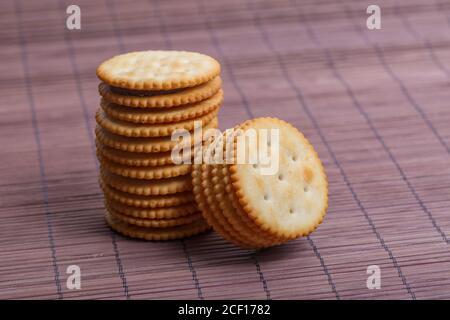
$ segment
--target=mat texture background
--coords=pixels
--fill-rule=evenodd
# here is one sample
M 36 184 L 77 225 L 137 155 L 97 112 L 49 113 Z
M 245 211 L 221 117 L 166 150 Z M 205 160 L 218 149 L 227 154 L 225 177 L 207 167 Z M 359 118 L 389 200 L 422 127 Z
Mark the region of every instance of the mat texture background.
M 165 1 L 124 0 L 76 1 L 81 8 L 81 30 L 66 30 L 66 7 L 72 3 L 65 0 L 3 0 L 0 5 L 0 291 L 1 299 L 177 299 L 255 298 L 260 299 L 405 299 L 450 298 L 450 89 L 450 2 L 441 0 L 376 1 L 382 12 L 382 30 L 369 31 L 366 27 L 368 1 L 295 0 Z M 157 243 L 131 240 L 115 234 L 106 227 L 103 217 L 103 198 L 98 186 L 93 131 L 99 101 L 95 68 L 103 60 L 121 52 L 146 49 L 177 49 L 199 51 L 212 55 L 222 62 L 225 100 L 220 116 L 220 128 L 225 129 L 251 117 L 276 116 L 291 122 L 304 132 L 319 152 L 329 176 L 330 198 L 328 215 L 319 229 L 309 237 L 257 253 L 238 249 L 228 244 L 213 232 L 181 241 Z M 81 267 L 81 290 L 67 290 L 67 268 L 70 264 Z M 381 267 L 381 290 L 368 290 L 366 270 L 371 264 Z

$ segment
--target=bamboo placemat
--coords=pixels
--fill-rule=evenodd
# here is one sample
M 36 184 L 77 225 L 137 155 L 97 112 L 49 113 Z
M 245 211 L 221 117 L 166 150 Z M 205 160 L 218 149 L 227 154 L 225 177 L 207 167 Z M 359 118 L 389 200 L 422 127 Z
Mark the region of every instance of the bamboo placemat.
M 131 299 L 213 299 L 217 298 L 298 299 L 389 299 L 450 298 L 450 110 L 449 106 L 450 54 L 450 3 L 441 1 L 376 1 L 381 8 L 382 29 L 371 31 L 366 28 L 366 1 L 237 0 L 223 1 L 138 1 L 132 0 L 76 1 L 81 8 L 81 30 L 68 31 L 65 26 L 67 1 L 49 0 L 37 1 L 5 0 L 0 3 L 0 84 L 0 298 Z M 157 243 L 131 240 L 112 233 L 104 224 L 102 195 L 97 184 L 97 170 L 93 140 L 94 113 L 98 105 L 96 66 L 105 59 L 121 52 L 161 48 L 200 51 L 216 57 L 223 65 L 225 102 L 220 114 L 220 128 L 225 129 L 251 117 L 276 116 L 291 122 L 304 132 L 319 152 L 328 173 L 330 188 L 330 203 L 327 217 L 319 229 L 309 237 L 257 253 L 234 248 L 212 232 L 185 240 Z M 66 289 L 68 265 L 79 265 L 82 274 L 80 291 Z M 381 269 L 381 289 L 366 289 L 368 265 L 378 265 Z

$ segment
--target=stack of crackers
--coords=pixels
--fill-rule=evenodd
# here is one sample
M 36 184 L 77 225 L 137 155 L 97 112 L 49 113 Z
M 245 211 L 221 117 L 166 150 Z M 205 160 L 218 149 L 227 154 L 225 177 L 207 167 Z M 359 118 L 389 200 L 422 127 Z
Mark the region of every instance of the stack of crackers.
M 99 92 L 102 97 L 96 117 L 97 124 L 96 133 L 97 154 L 100 164 L 100 184 L 105 196 L 106 219 L 111 228 L 127 236 L 149 240 L 164 240 L 180 238 L 203 232 L 210 228 L 204 219 L 194 199 L 191 178 L 192 165 L 185 161 L 181 163 L 173 160 L 172 149 L 179 143 L 171 138 L 172 133 L 181 130 L 194 131 L 194 121 L 200 121 L 203 128 L 217 128 L 217 114 L 223 99 L 223 93 L 221 89 L 220 66 L 218 62 L 209 56 L 192 52 L 168 51 L 142 51 L 120 55 L 104 62 L 97 68 L 97 74 L 100 80 Z
M 302 133 L 288 123 L 274 118 L 259 118 L 249 120 L 235 127 L 234 133 L 229 135 L 225 132 L 219 141 L 227 141 L 222 146 L 231 145 L 231 152 L 225 151 L 231 155 L 231 161 L 214 164 L 203 163 L 195 165 L 192 173 L 195 197 L 208 223 L 227 240 L 241 247 L 255 249 L 277 245 L 301 236 L 306 236 L 315 230 L 324 218 L 328 204 L 328 188 L 326 174 L 317 153 Z M 244 159 L 251 159 L 250 152 L 259 152 L 252 162 L 240 163 L 238 158 L 241 151 Z M 245 143 L 250 132 L 255 134 L 257 144 Z M 263 155 L 268 154 L 270 161 L 260 161 Z M 277 139 L 272 141 L 272 132 Z

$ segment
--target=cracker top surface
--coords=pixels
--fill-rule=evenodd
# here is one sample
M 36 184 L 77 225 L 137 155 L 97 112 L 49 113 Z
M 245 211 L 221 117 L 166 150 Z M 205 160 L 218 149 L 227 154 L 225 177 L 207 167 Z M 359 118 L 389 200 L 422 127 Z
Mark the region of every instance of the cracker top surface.
M 271 118 L 258 118 L 246 122 L 240 127 L 244 132 L 249 129 L 257 129 L 258 144 L 261 137 L 259 129 L 279 129 L 279 163 L 278 170 L 273 174 L 261 174 L 262 164 L 235 164 L 230 167 L 233 187 L 244 210 L 258 223 L 281 235 L 294 237 L 309 234 L 320 224 L 326 212 L 328 201 L 328 189 L 326 175 L 321 162 L 315 150 L 304 136 L 295 128 L 282 120 Z M 274 142 L 269 140 L 268 145 L 269 150 L 274 147 Z
M 220 72 L 220 65 L 216 60 L 209 56 L 199 53 L 183 51 L 137 51 L 116 56 L 102 63 L 97 69 L 97 76 L 108 85 L 116 87 L 137 90 L 166 90 L 191 87 L 208 81 L 217 76 Z

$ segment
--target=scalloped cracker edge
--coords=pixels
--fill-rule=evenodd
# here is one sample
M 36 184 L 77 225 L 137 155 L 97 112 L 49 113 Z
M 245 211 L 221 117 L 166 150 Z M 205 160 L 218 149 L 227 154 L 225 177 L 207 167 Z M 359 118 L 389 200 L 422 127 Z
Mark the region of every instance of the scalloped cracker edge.
M 170 108 L 202 101 L 216 94 L 220 90 L 222 83 L 221 77 L 217 76 L 212 80 L 194 87 L 187 88 L 175 93 L 169 93 L 161 95 L 151 96 L 141 96 L 123 95 L 113 92 L 108 84 L 101 82 L 98 89 L 100 95 L 109 102 L 124 106 L 136 108 Z
M 189 131 L 193 130 L 195 121 L 201 121 L 203 126 L 210 122 L 214 118 L 217 116 L 218 110 L 217 108 L 214 110 L 197 118 L 195 118 L 173 123 L 157 124 L 141 124 L 131 123 L 115 119 L 109 116 L 101 109 L 98 110 L 96 114 L 96 120 L 99 125 L 106 130 L 114 134 L 129 137 L 147 138 L 169 136 L 176 130 L 183 129 Z
M 142 153 L 157 153 L 170 151 L 179 143 L 176 141 L 172 141 L 170 136 L 168 137 L 140 138 L 126 137 L 110 133 L 99 126 L 97 126 L 95 130 L 96 136 L 99 142 L 102 144 L 110 147 L 116 149 L 129 152 Z M 216 116 L 202 128 L 205 130 L 218 127 L 218 121 Z M 195 142 L 192 139 L 192 144 Z
M 100 105 L 104 112 L 113 119 L 140 124 L 154 124 L 179 122 L 195 118 L 198 118 L 215 110 L 219 107 L 223 100 L 223 92 L 221 90 L 213 96 L 200 102 L 181 106 L 169 109 L 134 109 L 111 103 L 102 98 Z
M 105 215 L 106 221 L 110 228 L 123 235 L 133 238 L 152 241 L 159 241 L 179 239 L 189 237 L 207 231 L 211 228 L 203 219 L 195 221 L 193 223 L 167 228 L 151 228 L 136 226 L 121 221 L 111 215 L 106 210 Z

